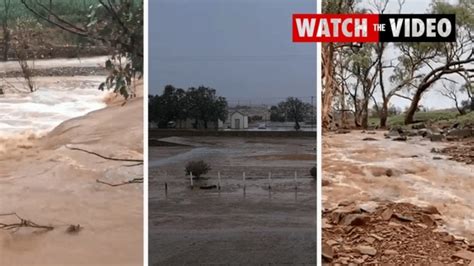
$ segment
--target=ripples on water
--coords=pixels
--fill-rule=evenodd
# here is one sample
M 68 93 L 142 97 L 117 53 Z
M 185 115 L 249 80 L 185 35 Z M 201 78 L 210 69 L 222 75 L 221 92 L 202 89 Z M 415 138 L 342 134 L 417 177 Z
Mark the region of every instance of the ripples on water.
M 55 86 L 47 88 L 41 87 L 36 91 L 32 93 L 15 93 L 0 95 L 0 139 L 15 138 L 22 136 L 32 136 L 37 137 L 45 134 L 53 129 L 61 123 L 72 118 L 84 115 L 92 111 L 106 107 L 104 100 L 106 92 L 99 91 L 96 86 L 86 86 L 88 87 L 78 86 L 73 88 L 61 86 L 59 89 Z

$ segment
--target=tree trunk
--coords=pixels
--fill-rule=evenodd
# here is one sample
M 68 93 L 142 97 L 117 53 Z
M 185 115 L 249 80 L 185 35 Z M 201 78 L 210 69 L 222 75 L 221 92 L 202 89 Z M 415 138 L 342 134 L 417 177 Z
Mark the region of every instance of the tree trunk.
M 299 130 L 300 128 L 300 126 L 298 120 L 295 120 L 295 127 L 294 125 L 295 130 Z
M 8 56 L 10 44 L 10 33 L 8 29 L 8 26 L 4 25 L 3 26 L 3 61 L 8 61 Z
M 417 90 L 407 111 L 404 122 L 405 125 L 412 124 L 414 121 L 414 116 L 417 110 L 419 102 L 421 99 L 422 94 L 421 90 Z
M 324 76 L 325 81 L 324 84 L 324 88 L 322 100 L 322 129 L 328 129 L 330 125 L 330 113 L 333 99 L 334 91 L 334 67 L 333 63 L 334 51 L 334 43 L 322 43 L 323 50 Z M 319 75 L 322 73 L 318 73 Z
M 388 99 L 386 98 L 383 99 L 382 109 L 380 113 L 380 128 L 385 129 L 387 127 L 388 109 Z
M 363 103 L 362 116 L 362 127 L 363 129 L 367 129 L 368 127 L 368 117 L 369 113 L 368 110 L 368 106 L 369 102 L 368 99 L 364 99 Z

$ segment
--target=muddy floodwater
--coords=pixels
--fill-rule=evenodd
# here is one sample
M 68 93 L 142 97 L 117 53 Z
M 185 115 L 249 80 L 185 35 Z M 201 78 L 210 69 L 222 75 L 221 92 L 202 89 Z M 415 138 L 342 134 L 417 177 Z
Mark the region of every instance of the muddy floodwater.
M 150 175 L 149 210 L 150 242 L 149 251 L 151 265 L 190 265 L 209 264 L 226 265 L 303 264 L 315 265 L 316 261 L 316 188 L 314 180 L 310 175 L 309 169 L 315 165 L 315 140 L 311 138 L 286 138 L 274 139 L 258 138 L 173 137 L 162 139 L 169 145 L 150 148 Z M 203 160 L 211 164 L 212 170 L 201 178 L 192 182 L 195 188 L 191 189 L 191 181 L 184 171 L 185 163 L 194 160 Z M 219 184 L 219 173 L 221 188 L 202 189 Z M 242 176 L 245 171 L 245 182 Z
M 438 149 L 457 143 L 434 142 L 418 137 L 409 138 L 408 142 L 401 142 L 385 139 L 381 131 L 374 135 L 370 135 L 359 132 L 353 132 L 349 134 L 329 134 L 324 136 L 323 153 L 323 176 L 332 183 L 323 188 L 323 207 L 330 208 L 342 201 L 352 201 L 359 202 L 387 200 L 397 202 L 407 202 L 421 206 L 434 205 L 441 213 L 445 222 L 444 230 L 471 239 L 474 235 L 474 166 L 449 160 L 447 156 L 431 152 L 433 148 Z M 362 141 L 368 137 L 374 138 L 374 141 Z
M 143 148 L 143 100 L 142 96 L 129 100 L 125 106 L 122 100 L 96 88 L 106 77 L 100 76 L 33 77 L 37 90 L 31 94 L 25 90 L 22 78 L 3 78 L 4 92 L 0 97 L 0 224 L 14 224 L 19 222 L 19 218 L 2 214 L 15 213 L 20 217 L 35 224 L 52 228 L 48 230 L 32 227 L 0 228 L 0 265 L 143 265 L 143 193 L 142 184 L 113 187 L 98 183 L 98 179 L 111 183 L 120 183 L 130 179 L 143 177 L 143 165 L 130 166 L 125 162 L 107 160 L 94 155 L 70 148 L 78 148 L 110 157 L 141 160 Z M 36 61 L 38 68 L 82 67 L 104 61 L 103 57 L 80 60 L 74 59 Z M 13 62 L 0 64 L 0 71 L 14 71 L 16 67 Z M 81 229 L 70 231 L 71 225 Z

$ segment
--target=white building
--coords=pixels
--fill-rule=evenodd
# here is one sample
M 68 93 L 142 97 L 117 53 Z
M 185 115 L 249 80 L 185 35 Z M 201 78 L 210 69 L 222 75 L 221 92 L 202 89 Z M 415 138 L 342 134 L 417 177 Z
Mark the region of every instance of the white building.
M 248 127 L 248 116 L 238 111 L 236 111 L 230 114 L 230 125 L 231 129 L 247 129 Z

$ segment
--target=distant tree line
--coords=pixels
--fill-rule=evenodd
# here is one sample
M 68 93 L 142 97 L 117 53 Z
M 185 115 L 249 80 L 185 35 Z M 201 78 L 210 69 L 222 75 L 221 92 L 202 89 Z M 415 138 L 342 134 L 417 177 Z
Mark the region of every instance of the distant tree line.
M 203 86 L 197 88 L 193 87 L 186 89 L 176 88 L 171 85 L 167 85 L 161 95 L 149 95 L 149 121 L 156 123 L 159 128 L 167 128 L 170 122 L 182 121 L 189 119 L 193 120 L 193 127 L 196 129 L 201 122 L 206 130 L 210 122 L 215 122 L 219 120 L 226 121 L 228 111 L 227 110 L 228 103 L 225 97 L 217 96 L 215 89 Z
M 299 129 L 300 125 L 299 123 L 311 117 L 312 111 L 313 106 L 311 104 L 303 102 L 297 98 L 291 97 L 281 102 L 277 105 L 270 108 L 270 120 L 273 122 L 295 122 L 295 129 Z

